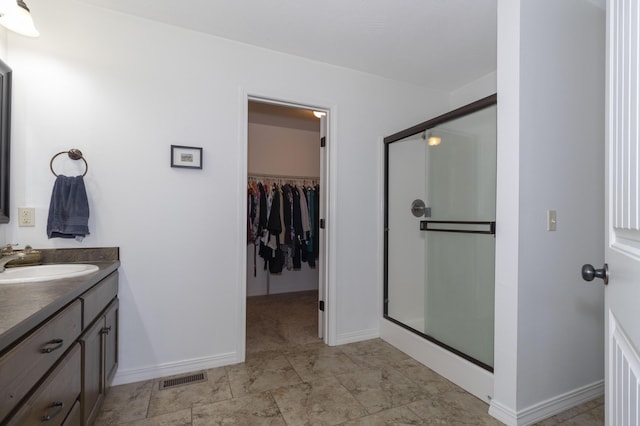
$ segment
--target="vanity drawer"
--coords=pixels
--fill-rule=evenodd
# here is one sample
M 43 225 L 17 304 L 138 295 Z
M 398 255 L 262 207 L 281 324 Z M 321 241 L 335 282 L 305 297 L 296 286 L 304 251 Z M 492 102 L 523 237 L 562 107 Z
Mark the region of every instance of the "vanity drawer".
M 21 407 L 17 413 L 9 420 L 8 425 L 32 425 L 44 423 L 53 426 L 61 425 L 79 398 L 81 387 L 81 354 L 80 345 L 76 343 L 72 350 L 64 358 L 32 395 Z
M 83 329 L 87 328 L 117 295 L 118 287 L 118 273 L 117 271 L 111 274 L 90 290 L 83 294 L 80 298 L 83 302 Z
M 77 400 L 67 416 L 62 426 L 81 426 L 82 424 L 81 409 L 81 405 L 79 400 Z
M 0 381 L 3 385 L 0 389 L 0 423 L 12 411 L 31 389 L 75 342 L 81 332 L 82 306 L 81 301 L 76 301 L 32 333 L 0 359 Z

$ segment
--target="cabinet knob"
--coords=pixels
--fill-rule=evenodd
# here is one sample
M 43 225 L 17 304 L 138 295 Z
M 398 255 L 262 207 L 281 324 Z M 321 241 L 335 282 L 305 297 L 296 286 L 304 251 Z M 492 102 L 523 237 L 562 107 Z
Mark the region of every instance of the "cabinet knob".
M 109 334 L 111 330 L 112 327 L 110 326 L 106 327 L 104 327 L 101 331 L 102 334 Z

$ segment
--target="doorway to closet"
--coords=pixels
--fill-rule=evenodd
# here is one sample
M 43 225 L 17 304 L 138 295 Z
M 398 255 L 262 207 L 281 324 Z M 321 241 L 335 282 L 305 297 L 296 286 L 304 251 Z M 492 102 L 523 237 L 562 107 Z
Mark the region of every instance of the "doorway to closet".
M 321 146 L 325 119 L 312 109 L 297 106 L 250 99 L 248 103 L 247 128 L 247 193 L 248 209 L 246 292 L 246 354 L 250 354 L 323 341 L 323 322 L 319 304 L 322 297 L 322 270 L 320 222 L 324 212 L 321 172 L 324 159 Z

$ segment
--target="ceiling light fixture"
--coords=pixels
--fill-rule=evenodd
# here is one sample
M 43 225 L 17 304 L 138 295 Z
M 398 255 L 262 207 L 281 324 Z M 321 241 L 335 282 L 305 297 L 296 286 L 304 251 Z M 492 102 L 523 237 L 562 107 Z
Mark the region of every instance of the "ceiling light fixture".
M 441 137 L 435 136 L 434 136 L 430 130 L 427 134 L 426 130 L 422 135 L 422 139 L 427 140 L 428 145 L 431 146 L 436 146 L 440 144 L 442 140 Z
M 0 8 L 0 24 L 10 30 L 22 35 L 30 37 L 37 37 L 40 35 L 37 29 L 36 29 L 29 9 L 23 0 L 10 1 L 2 1 Z
M 440 144 L 441 142 L 441 137 L 431 136 L 428 138 L 428 145 L 431 146 L 436 146 Z
M 326 112 L 317 111 L 313 111 L 314 116 L 318 118 L 321 118 L 326 115 Z

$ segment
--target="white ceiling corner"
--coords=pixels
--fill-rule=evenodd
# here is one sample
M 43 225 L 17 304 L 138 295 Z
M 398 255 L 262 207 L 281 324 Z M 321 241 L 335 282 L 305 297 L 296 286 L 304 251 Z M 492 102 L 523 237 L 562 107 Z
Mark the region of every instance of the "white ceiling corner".
M 181 0 L 178 7 L 175 0 L 80 0 L 86 3 L 220 37 L 414 84 L 446 90 L 453 90 L 490 73 L 496 69 L 497 0 L 325 0 L 320 2 L 308 0 L 232 0 Z

